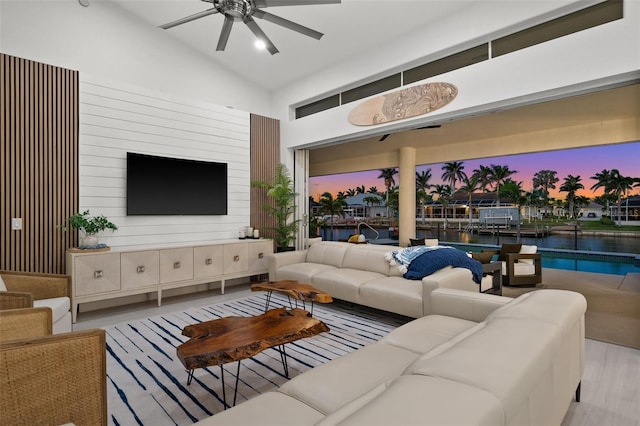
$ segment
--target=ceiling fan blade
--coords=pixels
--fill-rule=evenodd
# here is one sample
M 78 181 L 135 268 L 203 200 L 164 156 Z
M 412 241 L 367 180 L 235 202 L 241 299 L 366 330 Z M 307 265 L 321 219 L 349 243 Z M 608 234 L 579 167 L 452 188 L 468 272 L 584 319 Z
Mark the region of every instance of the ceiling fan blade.
M 413 130 L 428 129 L 440 128 L 443 126 L 438 124 L 436 125 L 429 125 L 421 127 L 418 127 Z
M 255 0 L 256 7 L 272 7 L 285 6 L 308 5 L 334 4 L 341 4 L 341 0 Z
M 273 55 L 279 52 L 275 46 L 253 19 L 251 16 L 246 16 L 243 21 L 246 24 L 256 37 L 264 42 L 268 51 Z
M 382 136 L 379 140 L 379 142 L 381 142 L 388 138 L 390 135 L 391 134 L 386 134 Z
M 273 23 L 302 34 L 313 38 L 319 40 L 324 34 L 299 24 L 264 11 L 257 9 L 254 12 L 253 16 Z
M 229 16 L 225 16 L 225 18 L 221 32 L 216 49 L 216 51 L 224 51 L 234 22 L 234 18 Z
M 168 23 L 158 27 L 164 29 L 168 29 L 188 22 L 217 13 L 218 13 L 218 10 L 214 8 L 211 8 L 206 10 Z

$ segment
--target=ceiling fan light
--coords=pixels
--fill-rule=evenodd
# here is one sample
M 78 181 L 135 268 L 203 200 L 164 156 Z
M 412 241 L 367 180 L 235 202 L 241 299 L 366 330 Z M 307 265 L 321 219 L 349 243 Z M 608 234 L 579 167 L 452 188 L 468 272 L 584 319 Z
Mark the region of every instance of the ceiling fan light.
M 264 41 L 263 40 L 257 39 L 254 44 L 255 47 L 259 50 L 264 50 L 266 49 L 266 45 Z

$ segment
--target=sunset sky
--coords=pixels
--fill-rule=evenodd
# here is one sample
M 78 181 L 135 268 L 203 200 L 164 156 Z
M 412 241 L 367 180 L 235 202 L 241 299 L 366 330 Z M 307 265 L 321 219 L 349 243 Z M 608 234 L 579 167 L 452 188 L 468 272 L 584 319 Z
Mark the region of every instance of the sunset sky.
M 518 172 L 510 177 L 515 181 L 522 182 L 522 188 L 526 191 L 532 190 L 532 179 L 534 174 L 541 170 L 555 170 L 559 179 L 555 190 L 550 190 L 550 197 L 564 199 L 567 194 L 557 191 L 566 176 L 570 174 L 575 176 L 579 175 L 585 188 L 577 193 L 591 198 L 602 193 L 601 189 L 594 193 L 589 188 L 597 182 L 589 178 L 604 169 L 618 169 L 623 176 L 634 177 L 640 177 L 640 142 L 631 143 L 528 154 L 486 158 L 475 160 L 464 160 L 464 172 L 470 175 L 481 165 L 488 166 L 492 164 L 501 165 L 508 165 L 510 169 Z M 309 192 L 317 201 L 321 193 L 328 191 L 335 195 L 338 191 L 342 191 L 364 185 L 367 190 L 372 186 L 376 186 L 379 192 L 384 192 L 385 188 L 383 179 L 377 179 L 381 171 L 375 170 L 310 178 Z M 442 184 L 442 163 L 417 166 L 417 172 L 431 168 L 432 178 L 430 184 Z M 632 192 L 636 194 L 640 191 L 635 187 Z

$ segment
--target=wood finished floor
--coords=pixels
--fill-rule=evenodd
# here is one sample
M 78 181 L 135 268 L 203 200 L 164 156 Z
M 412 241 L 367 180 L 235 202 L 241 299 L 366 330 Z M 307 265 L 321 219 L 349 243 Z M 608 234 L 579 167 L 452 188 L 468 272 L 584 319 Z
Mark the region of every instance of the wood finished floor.
M 587 339 L 586 344 L 586 362 L 582 385 L 581 403 L 572 402 L 561 426 L 640 426 L 640 350 Z M 239 285 L 226 289 L 226 295 L 220 295 L 219 290 L 165 298 L 161 307 L 157 307 L 155 301 L 80 313 L 73 330 L 81 330 L 108 326 L 143 318 L 184 310 L 191 307 L 206 306 L 251 295 L 248 285 Z

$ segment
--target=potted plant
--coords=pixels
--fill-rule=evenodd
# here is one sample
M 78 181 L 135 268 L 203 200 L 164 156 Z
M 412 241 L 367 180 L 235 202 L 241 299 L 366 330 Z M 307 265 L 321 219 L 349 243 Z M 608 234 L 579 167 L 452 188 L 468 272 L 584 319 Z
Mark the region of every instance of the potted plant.
M 98 247 L 98 240 L 96 234 L 107 229 L 111 229 L 113 231 L 117 230 L 117 226 L 108 220 L 104 215 L 96 216 L 91 217 L 88 209 L 86 211 L 77 213 L 69 217 L 67 221 L 70 227 L 81 231 L 84 233 L 84 237 L 82 238 L 81 247 Z M 64 227 L 65 231 L 68 228 Z
M 275 235 L 274 239 L 277 247 L 277 251 L 286 251 L 291 243 L 295 240 L 300 220 L 292 218 L 295 212 L 295 199 L 297 195 L 293 189 L 293 182 L 285 165 L 280 163 L 276 168 L 276 172 L 271 182 L 259 181 L 252 182 L 252 186 L 266 189 L 266 195 L 270 198 L 272 202 L 262 206 L 264 210 L 269 212 L 275 218 L 276 226 L 264 228 L 274 231 Z

